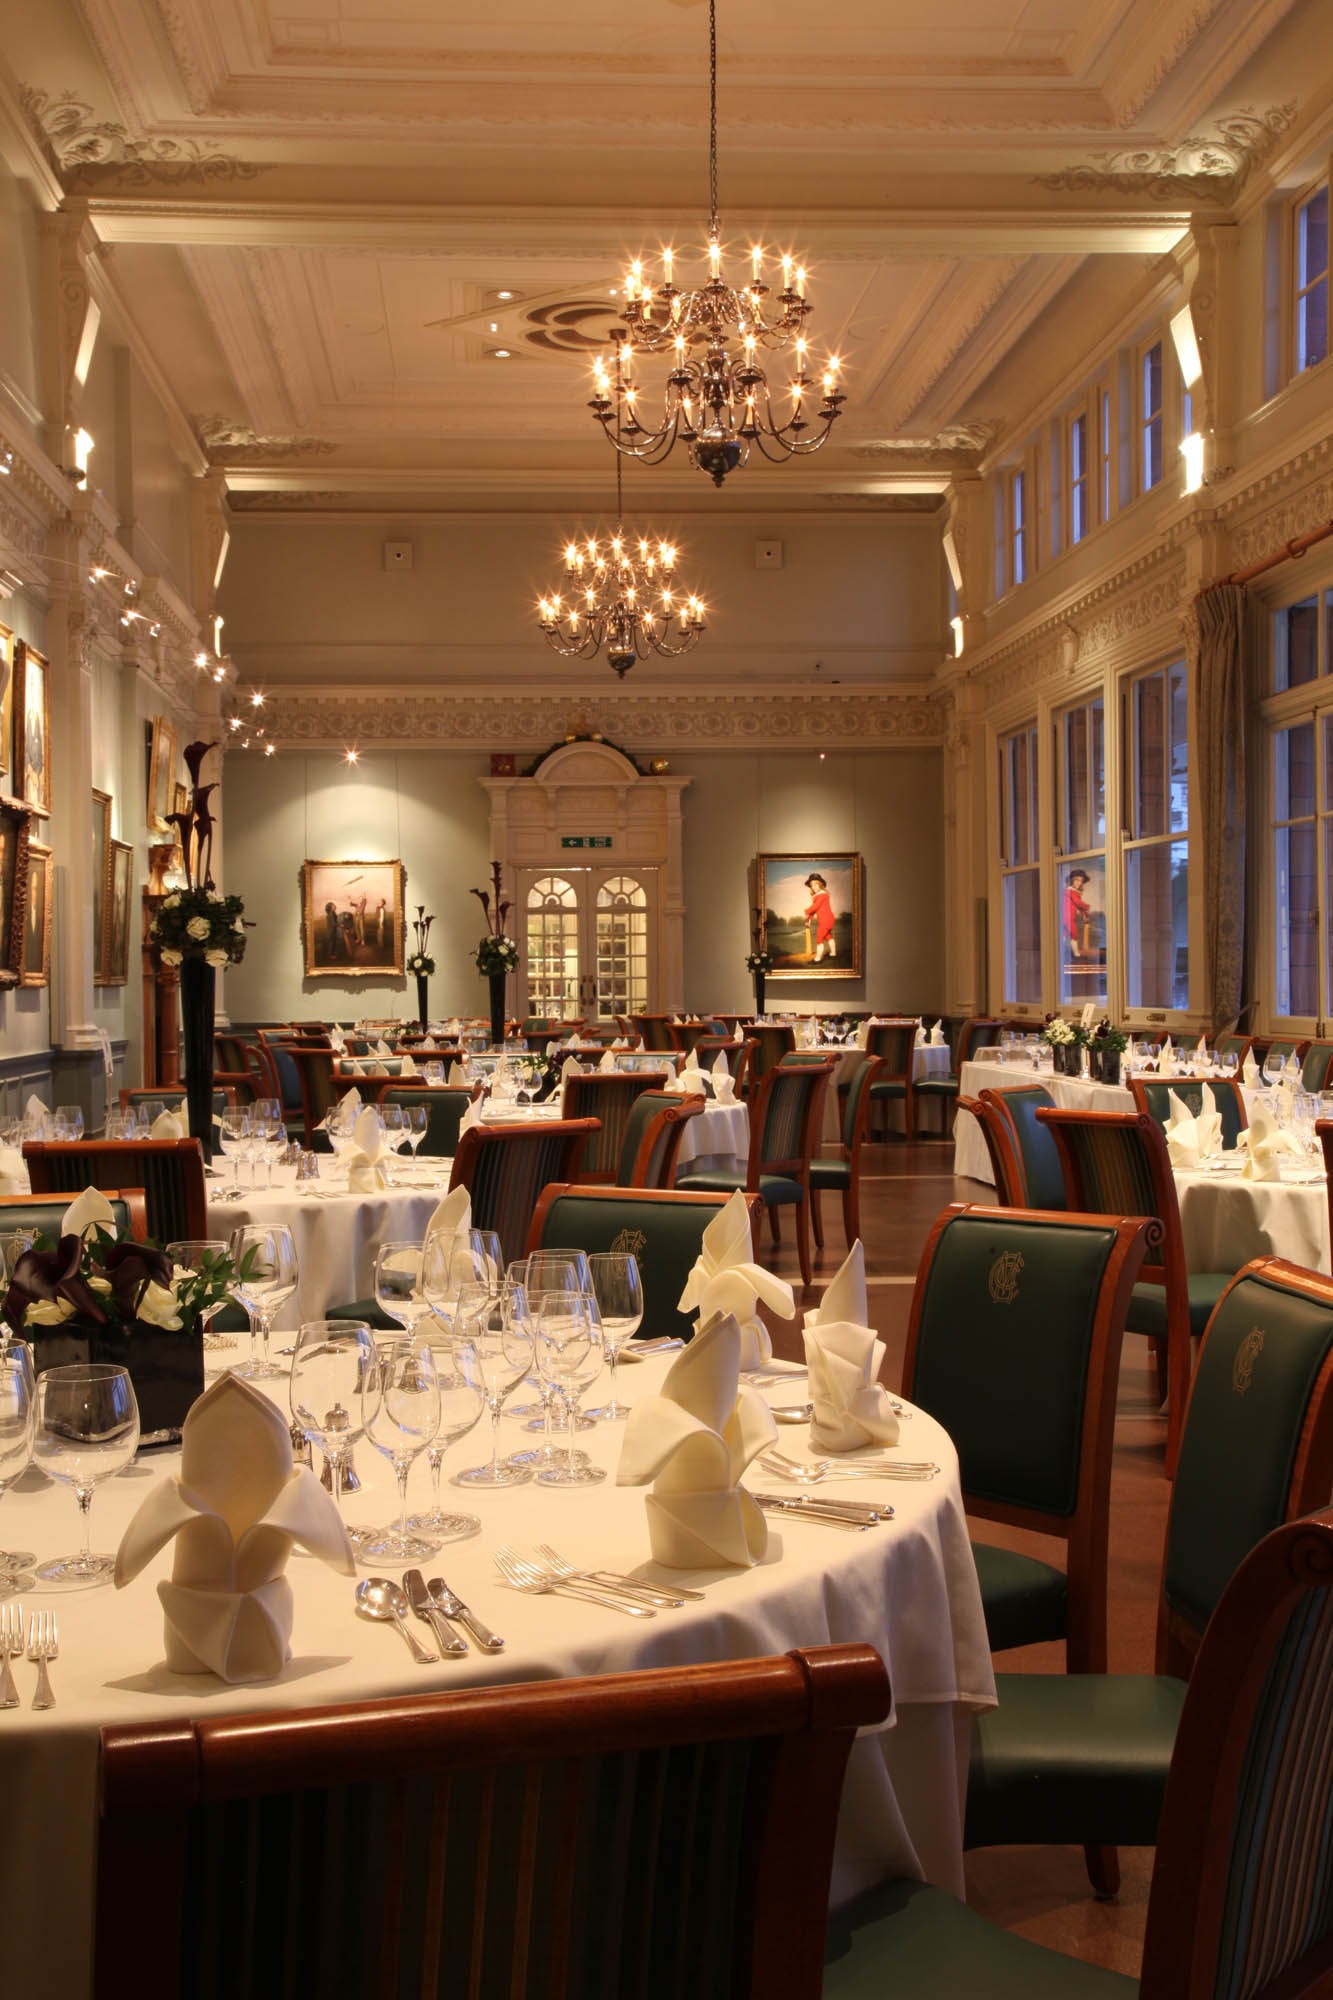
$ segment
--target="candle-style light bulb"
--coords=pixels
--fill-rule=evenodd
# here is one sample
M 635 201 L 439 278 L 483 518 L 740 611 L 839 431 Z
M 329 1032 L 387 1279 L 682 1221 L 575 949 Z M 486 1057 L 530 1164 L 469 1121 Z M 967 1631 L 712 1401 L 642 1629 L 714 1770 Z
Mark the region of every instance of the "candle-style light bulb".
M 670 286 L 673 282 L 673 268 L 674 252 L 670 246 L 664 248 L 662 254 L 665 285 Z
M 804 267 L 797 267 L 795 288 L 799 297 L 804 298 L 806 283 L 806 271 Z
M 754 244 L 751 251 L 752 261 L 752 283 L 756 283 L 760 280 L 763 253 L 761 244 Z
M 710 267 L 710 277 L 715 280 L 720 276 L 721 247 L 716 237 L 710 237 L 708 250 Z
M 781 260 L 784 288 L 790 289 L 793 263 L 792 257 L 788 254 L 783 254 Z

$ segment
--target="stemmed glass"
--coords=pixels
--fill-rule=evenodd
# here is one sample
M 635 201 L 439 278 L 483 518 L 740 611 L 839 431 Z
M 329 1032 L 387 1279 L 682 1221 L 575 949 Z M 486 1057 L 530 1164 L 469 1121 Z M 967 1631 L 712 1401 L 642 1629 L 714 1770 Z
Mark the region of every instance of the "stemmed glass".
M 53 1117 L 53 1128 L 54 1136 L 57 1141 L 76 1142 L 82 1139 L 84 1131 L 84 1119 L 82 1109 L 76 1105 L 61 1105 L 56 1107 Z
M 410 1532 L 407 1510 L 407 1487 L 412 1464 L 438 1433 L 441 1411 L 440 1387 L 433 1350 L 406 1337 L 378 1343 L 375 1357 L 363 1373 L 361 1399 L 364 1432 L 373 1446 L 391 1461 L 398 1485 L 400 1508 L 398 1524 L 357 1538 L 358 1559 L 365 1563 L 415 1564 L 432 1554 L 438 1545 L 433 1539 Z
M 32 1455 L 36 1396 L 30 1349 L 21 1341 L 0 1349 L 0 1496 L 27 1466 Z M 31 1552 L 0 1550 L 0 1599 L 32 1589 L 32 1578 L 19 1573 L 31 1570 L 35 1557 Z
M 229 1243 L 222 1239 L 173 1240 L 166 1245 L 166 1254 L 174 1267 L 204 1278 L 214 1277 L 218 1259 L 229 1258 Z M 208 1323 L 202 1326 L 204 1352 L 235 1347 L 235 1337 L 224 1333 L 214 1334 Z M 216 1313 L 233 1302 L 228 1296 L 209 1309 L 207 1317 L 210 1323 Z
M 1276 1086 L 1282 1076 L 1286 1059 L 1284 1054 L 1272 1047 L 1265 1056 L 1263 1066 L 1263 1073 L 1270 1086 Z
M 38 1384 L 34 1462 L 53 1479 L 73 1487 L 84 1523 L 84 1547 L 79 1555 L 55 1559 L 40 1566 L 35 1573 L 40 1582 L 62 1584 L 96 1584 L 111 1578 L 115 1557 L 92 1553 L 90 1511 L 95 1487 L 125 1469 L 133 1461 L 140 1437 L 139 1411 L 128 1369 L 116 1364 L 92 1363 L 57 1367 L 44 1372 Z
M 411 1150 L 414 1180 L 416 1173 L 416 1165 L 419 1149 L 426 1135 L 428 1126 L 428 1111 L 424 1105 L 409 1105 L 401 1107 L 405 1132 Z
M 341 1509 L 344 1471 L 352 1446 L 364 1428 L 363 1386 L 367 1372 L 376 1365 L 376 1345 L 369 1327 L 362 1321 L 317 1320 L 301 1324 L 291 1362 L 289 1397 L 293 1417 L 324 1454 L 329 1464 L 334 1499 Z
M 231 1233 L 230 1250 L 237 1269 L 234 1292 L 251 1319 L 252 1351 L 249 1359 L 232 1371 L 248 1380 L 278 1377 L 287 1372 L 269 1357 L 269 1339 L 272 1319 L 297 1290 L 299 1267 L 291 1229 L 286 1225 L 241 1225 Z M 257 1358 L 253 1351 L 253 1335 L 257 1331 L 260 1337 L 260 1353 Z
M 536 1348 L 540 1372 L 564 1401 L 570 1415 L 564 1463 L 545 1467 L 537 1476 L 540 1483 L 562 1485 L 595 1483 L 605 1478 L 605 1471 L 577 1457 L 573 1447 L 578 1424 L 578 1402 L 580 1394 L 597 1377 L 603 1362 L 600 1323 L 595 1298 L 589 1293 L 546 1293 L 542 1298 L 536 1321 Z
M 512 1289 L 506 1297 L 484 1294 L 460 1293 L 453 1342 L 454 1361 L 466 1380 L 482 1392 L 491 1416 L 491 1458 L 489 1464 L 472 1467 L 452 1475 L 452 1485 L 498 1487 L 527 1482 L 532 1475 L 529 1469 L 498 1459 L 499 1424 L 504 1401 L 526 1374 L 533 1357 L 532 1335 L 521 1288 Z
M 233 1166 L 233 1198 L 240 1199 L 240 1163 L 250 1144 L 251 1132 L 251 1118 L 249 1108 L 228 1107 L 219 1118 L 219 1141 L 224 1155 L 231 1159 Z
M 434 1310 L 432 1301 L 425 1288 L 423 1269 L 423 1245 L 414 1241 L 395 1241 L 382 1244 L 375 1255 L 374 1292 L 376 1303 L 385 1316 L 394 1321 L 410 1336 L 419 1322 Z M 437 1254 L 432 1246 L 431 1259 Z
M 631 1406 L 618 1403 L 616 1395 L 616 1371 L 621 1353 L 642 1322 L 644 1311 L 643 1289 L 637 1258 L 630 1252 L 609 1251 L 593 1253 L 589 1258 L 592 1288 L 600 1312 L 604 1350 L 609 1366 L 609 1398 L 603 1406 L 587 1413 L 590 1417 L 609 1422 L 620 1421 L 627 1417 Z
M 443 1509 L 440 1490 L 442 1462 L 447 1450 L 475 1427 L 485 1407 L 485 1397 L 479 1380 L 469 1380 L 454 1355 L 451 1342 L 449 1348 L 434 1350 L 440 1389 L 440 1424 L 435 1438 L 426 1449 L 432 1484 L 432 1504 L 429 1510 L 409 1518 L 408 1528 L 428 1534 L 438 1542 L 466 1539 L 480 1532 L 481 1523 L 475 1515 Z

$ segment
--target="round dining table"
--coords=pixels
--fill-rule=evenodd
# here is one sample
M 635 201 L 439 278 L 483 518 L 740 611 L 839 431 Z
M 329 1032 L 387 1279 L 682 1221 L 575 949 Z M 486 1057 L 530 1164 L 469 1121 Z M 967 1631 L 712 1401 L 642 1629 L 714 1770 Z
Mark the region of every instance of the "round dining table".
M 922 1412 L 902 1421 L 902 1455 L 939 1462 L 935 1479 L 838 1482 L 837 1497 L 889 1501 L 895 1516 L 861 1533 L 785 1516 L 772 1519 L 767 1553 L 755 1567 L 669 1571 L 650 1560 L 643 1489 L 614 1483 L 624 1425 L 597 1424 L 579 1442 L 609 1474 L 605 1483 L 563 1488 L 530 1483 L 497 1490 L 443 1488 L 448 1502 L 476 1513 L 482 1530 L 425 1561 L 506 1643 L 504 1652 L 414 1666 L 398 1634 L 357 1614 L 352 1581 L 298 1552 L 287 1567 L 296 1598 L 291 1660 L 275 1680 L 245 1687 L 168 1671 L 163 1660 L 163 1618 L 153 1585 L 170 1574 L 170 1547 L 126 1588 L 26 1593 L 24 1607 L 57 1612 L 60 1654 L 50 1669 L 57 1705 L 34 1713 L 35 1667 L 14 1663 L 22 1706 L 0 1713 L 0 1919 L 7 1989 L 27 2000 L 86 2000 L 89 1990 L 99 1728 L 105 1725 L 315 1706 L 501 1682 L 519 1682 L 775 1654 L 789 1647 L 868 1640 L 887 1661 L 894 1699 L 890 1717 L 852 1747 L 834 1865 L 835 1903 L 886 1875 L 918 1876 L 962 1894 L 962 1823 L 971 1715 L 994 1704 L 995 1684 L 953 1449 L 945 1432 Z M 678 1580 L 703 1596 L 643 1619 L 560 1595 L 521 1595 L 501 1582 L 492 1554 L 504 1542 L 529 1552 L 545 1541 L 575 1565 L 636 1572 L 664 1587 Z M 51 1557 L 75 1546 L 79 1529 L 73 1496 L 30 1467 L 0 1505 L 0 1545 Z M 178 1470 L 178 1453 L 147 1454 L 96 1493 L 92 1516 L 94 1547 L 111 1551 L 154 1484 Z M 389 1465 L 362 1439 L 354 1449 L 362 1489 L 345 1502 L 349 1521 L 378 1523 L 396 1514 Z M 658 1388 L 671 1359 L 652 1356 L 621 1368 L 621 1397 L 634 1404 Z M 450 1449 L 444 1472 L 485 1459 L 489 1446 L 480 1427 Z M 765 1395 L 787 1403 L 806 1385 L 779 1372 Z M 754 1464 L 745 1478 L 751 1489 L 796 1492 Z M 426 1505 L 429 1475 L 420 1460 L 412 1472 L 411 1505 Z M 808 1433 L 795 1425 L 780 1433 L 787 1451 L 804 1455 Z M 502 1450 L 527 1442 L 515 1420 L 504 1420 Z M 151 1922 L 152 1883 L 144 1883 L 144 1907 L 125 1920 Z

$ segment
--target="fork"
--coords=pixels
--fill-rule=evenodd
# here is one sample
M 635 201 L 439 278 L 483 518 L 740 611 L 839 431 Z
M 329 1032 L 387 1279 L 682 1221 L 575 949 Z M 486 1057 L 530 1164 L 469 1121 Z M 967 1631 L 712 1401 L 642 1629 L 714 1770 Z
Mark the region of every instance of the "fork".
M 554 1592 L 580 1598 L 637 1618 L 650 1618 L 656 1615 L 654 1609 L 600 1592 L 593 1587 L 564 1579 L 528 1561 L 511 1548 L 502 1545 L 494 1552 L 494 1560 L 503 1578 L 515 1589 L 526 1594 L 549 1594 Z
M 826 1459 L 798 1462 L 773 1448 L 760 1455 L 760 1465 L 796 1483 L 816 1484 L 828 1479 L 897 1478 L 922 1481 L 935 1477 L 940 1468 L 934 1462 L 916 1461 L 865 1460 L 858 1463 L 841 1463 Z
M 51 1611 L 33 1612 L 29 1621 L 27 1659 L 38 1666 L 37 1688 L 31 1705 L 34 1710 L 46 1710 L 56 1705 L 47 1670 L 47 1662 L 58 1658 L 58 1638 L 55 1614 Z
M 24 1639 L 22 1614 L 17 1602 L 0 1603 L 0 1707 L 13 1708 L 20 1705 L 20 1698 L 13 1678 L 10 1660 L 24 1655 Z
M 548 1570 L 558 1577 L 587 1583 L 661 1607 L 681 1608 L 687 1598 L 704 1602 L 704 1592 L 682 1589 L 672 1593 L 632 1576 L 608 1571 L 578 1570 L 548 1545 L 538 1544 L 537 1554 Z

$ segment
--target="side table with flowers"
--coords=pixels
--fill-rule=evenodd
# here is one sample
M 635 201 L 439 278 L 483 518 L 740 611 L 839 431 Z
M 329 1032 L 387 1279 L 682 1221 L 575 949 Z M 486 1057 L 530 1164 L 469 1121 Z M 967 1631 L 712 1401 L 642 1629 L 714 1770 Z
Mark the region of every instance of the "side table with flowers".
M 413 924 L 415 946 L 406 963 L 406 970 L 414 976 L 416 982 L 418 1025 L 424 1032 L 428 1024 L 428 980 L 435 970 L 435 962 L 427 950 L 429 932 L 435 918 L 425 912 L 424 905 L 419 905 Z
M 208 802 L 217 785 L 200 786 L 199 777 L 203 760 L 216 743 L 196 741 L 183 753 L 193 786 L 190 808 L 170 816 L 179 833 L 187 887 L 166 897 L 151 920 L 150 936 L 165 965 L 179 969 L 185 1062 L 185 1082 L 190 1134 L 200 1141 L 207 1161 L 211 1152 L 216 970 L 241 961 L 246 947 L 244 907 L 241 897 L 218 894 L 210 870 L 215 819 Z
M 492 865 L 492 893 L 474 888 L 471 892 L 481 902 L 488 928 L 478 944 L 474 957 L 477 968 L 489 981 L 490 1038 L 493 1045 L 503 1046 L 506 1030 L 505 983 L 507 975 L 519 966 L 518 944 L 505 933 L 504 924 L 511 906 L 502 899 L 502 864 L 495 861 Z
M 1078 1076 L 1080 1072 L 1084 1033 L 1080 1027 L 1057 1014 L 1046 1019 L 1039 1038 L 1051 1048 L 1053 1067 L 1057 1073 Z
M 1123 1055 L 1128 1043 L 1128 1034 L 1112 1025 L 1108 1017 L 1104 1017 L 1093 1029 L 1088 1044 L 1090 1073 L 1094 1079 L 1107 1084 L 1120 1085 Z

